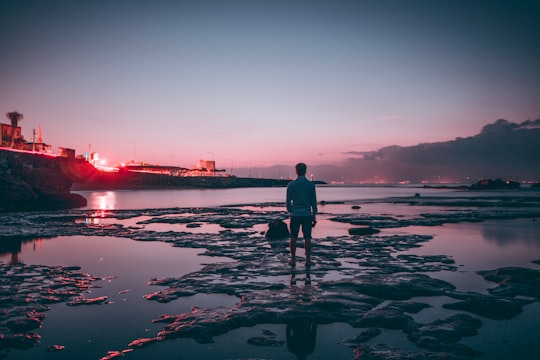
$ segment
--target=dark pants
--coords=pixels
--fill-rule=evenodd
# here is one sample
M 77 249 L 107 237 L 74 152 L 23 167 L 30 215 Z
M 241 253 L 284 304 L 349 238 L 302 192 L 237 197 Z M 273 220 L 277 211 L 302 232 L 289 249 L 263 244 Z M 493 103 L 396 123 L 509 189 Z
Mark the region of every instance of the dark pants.
M 290 222 L 290 228 L 291 238 L 296 239 L 298 238 L 300 227 L 302 228 L 302 232 L 304 239 L 312 239 L 312 224 L 313 216 L 292 216 Z
M 313 216 L 292 216 L 290 222 L 290 228 L 291 236 L 290 240 L 291 262 L 293 264 L 295 263 L 296 253 L 296 242 L 298 238 L 300 227 L 302 228 L 302 232 L 304 239 L 304 246 L 306 258 L 306 265 L 311 264 L 311 241 L 313 221 Z

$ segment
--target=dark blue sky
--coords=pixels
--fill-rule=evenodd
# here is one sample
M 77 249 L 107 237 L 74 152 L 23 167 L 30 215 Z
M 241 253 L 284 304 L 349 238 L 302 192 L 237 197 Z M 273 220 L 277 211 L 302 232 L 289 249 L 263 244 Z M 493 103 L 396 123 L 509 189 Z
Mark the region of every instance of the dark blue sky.
M 90 145 L 111 163 L 132 160 L 190 166 L 199 159 L 212 157 L 223 167 L 240 167 L 294 163 L 301 160 L 314 164 L 334 163 L 347 158 L 347 153 L 369 151 L 395 144 L 404 146 L 477 134 L 483 126 L 500 118 L 516 122 L 540 118 L 540 1 L 115 1 L 0 0 L 0 110 L 4 113 L 15 110 L 24 114 L 23 135 L 31 140 L 32 129 L 41 126 L 44 140 L 51 145 L 73 147 L 81 154 Z

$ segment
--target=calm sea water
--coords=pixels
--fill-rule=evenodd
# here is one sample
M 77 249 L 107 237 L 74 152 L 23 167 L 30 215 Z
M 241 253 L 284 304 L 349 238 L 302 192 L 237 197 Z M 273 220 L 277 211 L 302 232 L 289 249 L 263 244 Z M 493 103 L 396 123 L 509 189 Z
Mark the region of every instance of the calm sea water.
M 62 265 L 78 265 L 86 272 L 101 276 L 115 275 L 87 296 L 108 295 L 113 304 L 98 306 L 72 307 L 56 303 L 48 313 L 43 328 L 38 331 L 44 340 L 39 347 L 23 351 L 13 350 L 10 356 L 19 359 L 98 359 L 110 350 L 122 350 L 132 339 L 154 336 L 163 326 L 149 322 L 163 313 L 176 314 L 189 311 L 193 307 L 231 306 L 238 302 L 237 298 L 225 295 L 199 295 L 181 299 L 165 304 L 144 300 L 143 295 L 156 291 L 156 287 L 146 285 L 147 279 L 181 275 L 201 269 L 203 263 L 227 260 L 200 256 L 201 250 L 173 248 L 168 244 L 156 242 L 137 242 L 130 239 L 94 236 L 73 236 L 24 242 L 18 257 L 27 264 Z M 445 272 L 430 275 L 452 282 L 462 291 L 486 292 L 493 285 L 476 276 L 474 271 L 509 266 L 540 268 L 532 260 L 540 259 L 540 221 L 527 219 L 451 224 L 437 227 L 392 229 L 392 233 L 429 234 L 435 238 L 420 248 L 408 251 L 417 254 L 445 254 L 453 257 L 461 271 Z M 111 210 L 186 207 L 210 207 L 226 205 L 273 203 L 284 203 L 285 188 L 249 188 L 243 189 L 192 190 L 86 191 L 79 193 L 88 199 L 87 209 Z M 319 186 L 317 200 L 331 203 L 320 207 L 321 213 L 315 236 L 321 237 L 345 235 L 349 226 L 327 220 L 333 215 L 350 212 L 350 204 L 339 204 L 340 201 L 358 201 L 399 196 L 429 195 L 445 197 L 472 196 L 477 194 L 446 189 L 425 189 L 417 187 L 371 187 Z M 511 320 L 494 322 L 487 320 L 480 336 L 463 341 L 474 347 L 487 352 L 489 359 L 505 359 L 511 357 L 527 359 L 529 352 L 519 350 L 534 346 L 540 335 L 540 305 L 533 304 L 526 307 L 525 313 Z M 180 359 L 197 358 L 212 358 L 217 350 L 221 355 L 214 358 L 237 358 L 246 355 L 237 350 L 246 344 L 235 340 L 262 331 L 260 327 L 240 329 L 216 338 L 216 344 L 202 346 L 190 339 L 164 342 L 130 354 L 127 358 L 140 359 L 160 357 Z M 319 327 L 316 352 L 309 356 L 310 360 L 332 358 L 352 358 L 351 349 L 337 343 L 344 338 L 357 336 L 359 331 L 344 324 L 332 324 Z M 383 203 L 362 204 L 362 211 L 404 217 L 421 213 L 427 209 Z M 274 349 L 250 347 L 249 357 L 284 359 L 292 358 L 286 348 Z M 422 313 L 421 321 L 432 321 L 444 314 L 427 310 Z M 157 231 L 179 230 L 182 225 L 166 224 L 155 224 Z M 53 344 L 65 345 L 66 349 L 58 353 L 45 353 L 44 348 Z M 525 193 L 489 192 L 481 196 L 529 196 Z M 285 330 L 279 325 L 265 325 L 264 328 L 279 333 Z M 377 340 L 396 341 L 392 332 L 388 332 Z M 8 262 L 13 254 L 0 254 L 0 261 Z M 430 213 L 446 209 L 429 208 Z M 181 356 L 171 356 L 181 349 Z
M 85 191 L 77 192 L 88 199 L 87 209 L 133 209 L 187 207 L 209 207 L 227 205 L 285 202 L 285 188 L 241 188 L 239 189 L 210 189 L 200 190 L 196 189 L 168 190 L 139 190 L 117 191 Z M 318 201 L 335 201 L 375 199 L 396 196 L 412 196 L 418 193 L 422 195 L 455 196 L 462 193 L 461 191 L 423 188 L 414 186 L 392 187 L 322 186 L 317 186 Z

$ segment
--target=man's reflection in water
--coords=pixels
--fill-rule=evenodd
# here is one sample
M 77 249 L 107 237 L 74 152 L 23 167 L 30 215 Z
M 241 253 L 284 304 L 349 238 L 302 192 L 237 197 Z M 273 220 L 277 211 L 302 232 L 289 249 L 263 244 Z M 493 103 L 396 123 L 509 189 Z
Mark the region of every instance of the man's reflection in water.
M 317 329 L 317 324 L 308 319 L 300 318 L 287 322 L 286 333 L 287 347 L 290 352 L 295 355 L 297 359 L 306 359 L 307 355 L 311 354 L 315 349 Z M 311 278 L 309 269 L 306 269 L 304 283 L 306 289 L 311 287 Z M 291 286 L 296 287 L 297 283 L 297 280 L 302 280 L 301 278 L 297 279 L 295 270 L 293 270 L 291 274 Z M 301 301 L 309 300 L 309 290 L 308 293 L 301 294 Z
M 314 351 L 316 342 L 317 325 L 306 319 L 299 319 L 291 321 L 287 325 L 286 331 L 287 349 L 300 360 L 306 359 L 306 357 Z
M 292 286 L 296 286 L 297 284 L 296 270 L 293 269 L 292 273 L 291 271 L 291 276 L 290 283 Z M 311 285 L 311 280 L 310 271 L 307 269 L 306 268 L 305 277 L 304 281 L 305 280 L 304 284 L 307 286 Z

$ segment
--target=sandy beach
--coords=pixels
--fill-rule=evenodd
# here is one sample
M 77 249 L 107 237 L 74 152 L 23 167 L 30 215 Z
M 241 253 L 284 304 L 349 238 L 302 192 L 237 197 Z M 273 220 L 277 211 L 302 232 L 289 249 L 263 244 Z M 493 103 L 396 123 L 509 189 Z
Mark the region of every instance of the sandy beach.
M 288 265 L 287 239 L 269 240 L 265 235 L 270 220 L 287 218 L 280 203 L 253 203 L 230 206 L 109 210 L 88 209 L 48 213 L 2 214 L 2 243 L 13 247 L 2 251 L 2 351 L 9 358 L 54 358 L 109 359 L 121 356 L 134 359 L 161 357 L 231 359 L 235 358 L 290 359 L 307 354 L 307 359 L 427 359 L 444 357 L 450 359 L 503 359 L 511 355 L 521 359 L 534 359 L 533 345 L 538 332 L 540 290 L 539 197 L 524 193 L 479 196 L 466 193 L 446 197 L 430 196 L 410 196 L 358 201 L 323 201 L 315 233 L 314 266 L 304 267 L 302 247 L 299 251 L 299 261 L 295 268 Z M 349 235 L 351 228 L 379 230 L 372 235 Z

